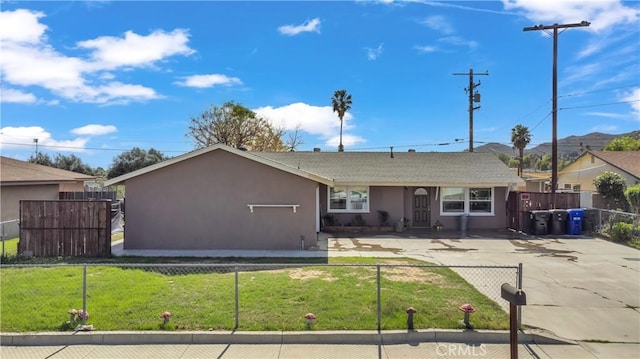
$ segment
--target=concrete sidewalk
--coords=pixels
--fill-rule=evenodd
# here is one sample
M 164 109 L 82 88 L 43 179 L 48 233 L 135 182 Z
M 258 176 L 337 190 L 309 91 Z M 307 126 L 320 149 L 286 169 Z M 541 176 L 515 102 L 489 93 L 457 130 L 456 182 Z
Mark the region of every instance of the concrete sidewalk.
M 2 333 L 1 338 L 0 355 L 3 359 L 20 358 L 245 358 L 299 358 L 303 359 L 318 358 L 378 358 L 382 359 L 409 358 L 509 358 L 511 349 L 508 343 L 508 331 L 471 331 L 419 330 L 415 331 L 385 331 L 381 333 L 374 331 L 318 332 L 92 332 L 64 333 Z M 599 344 L 568 342 L 535 333 L 519 333 L 518 358 L 562 359 L 567 358 L 637 358 L 626 344 Z

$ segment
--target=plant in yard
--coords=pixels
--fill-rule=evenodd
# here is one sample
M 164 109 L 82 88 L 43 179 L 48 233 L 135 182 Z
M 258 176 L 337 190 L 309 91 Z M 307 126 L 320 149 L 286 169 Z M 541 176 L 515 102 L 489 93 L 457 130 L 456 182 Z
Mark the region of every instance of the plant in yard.
M 89 313 L 82 310 L 70 309 L 68 312 L 69 316 L 69 320 L 64 323 L 60 328 L 62 330 L 73 330 L 77 331 L 82 330 L 92 330 L 94 326 L 90 325 L 85 325 L 85 324 L 89 317 Z
M 471 323 L 469 321 L 469 315 L 477 310 L 470 304 L 464 304 L 459 307 L 459 310 L 463 312 L 464 314 L 464 318 L 463 322 L 464 326 L 468 329 L 472 329 L 473 327 Z
M 167 311 L 165 311 L 161 314 L 160 318 L 164 320 L 163 321 L 161 325 L 160 324 L 161 329 L 165 329 L 170 320 L 171 314 L 172 316 L 171 312 Z
M 313 325 L 315 318 L 316 320 L 316 315 L 312 313 L 308 313 L 305 315 L 307 328 L 311 328 L 312 324 Z

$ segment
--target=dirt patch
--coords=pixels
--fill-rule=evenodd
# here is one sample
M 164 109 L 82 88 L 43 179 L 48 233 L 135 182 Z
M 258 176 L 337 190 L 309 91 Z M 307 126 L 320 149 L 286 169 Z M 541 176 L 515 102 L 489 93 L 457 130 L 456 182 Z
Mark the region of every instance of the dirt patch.
M 421 268 L 411 267 L 391 267 L 391 268 L 382 268 L 382 274 L 385 279 L 398 282 L 407 282 L 428 283 L 443 286 L 447 284 L 445 277 L 439 274 L 431 272 Z
M 338 279 L 330 275 L 326 272 L 319 270 L 308 270 L 301 268 L 289 270 L 289 276 L 291 279 L 302 280 L 319 279 L 330 282 L 337 280 Z
M 535 253 L 542 257 L 548 257 L 565 258 L 570 261 L 576 262 L 579 259 L 572 253 L 580 253 L 575 251 L 551 249 L 544 247 L 544 242 L 539 243 L 535 243 L 525 240 L 524 241 L 510 240 L 511 243 L 516 247 L 517 247 L 516 252 Z M 561 242 L 556 240 L 556 243 L 561 243 Z
M 444 246 L 444 248 L 435 248 L 430 250 L 439 251 L 449 251 L 466 252 L 476 250 L 478 249 L 471 248 L 467 249 L 468 248 L 459 248 L 447 243 L 446 243 L 439 239 L 432 239 L 431 242 L 432 243 L 440 244 Z

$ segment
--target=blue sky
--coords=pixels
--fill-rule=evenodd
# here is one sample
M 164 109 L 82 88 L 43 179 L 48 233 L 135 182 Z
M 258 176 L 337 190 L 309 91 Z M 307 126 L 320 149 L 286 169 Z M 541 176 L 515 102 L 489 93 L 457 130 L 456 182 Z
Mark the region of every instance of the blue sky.
M 525 26 L 591 22 L 589 27 L 569 29 L 558 36 L 558 137 L 596 132 L 618 134 L 640 129 L 640 1 L 507 0 L 503 1 L 387 1 L 323 2 L 113 1 L 63 2 L 3 1 L 0 22 L 2 80 L 0 138 L 2 155 L 25 160 L 35 152 L 35 138 L 40 152 L 74 154 L 93 167 L 109 167 L 114 156 L 134 147 L 154 148 L 172 157 L 192 150 L 195 144 L 186 135 L 190 119 L 211 107 L 230 101 L 241 103 L 286 130 L 300 129 L 303 143 L 298 150 L 337 151 L 340 120 L 330 107 L 333 91 L 345 88 L 353 97 L 352 108 L 345 117 L 343 140 L 346 151 L 407 151 L 462 151 L 469 147 L 468 76 L 453 73 L 490 73 L 474 78 L 481 96 L 480 109 L 474 112 L 474 146 L 493 141 L 510 145 L 510 131 L 517 123 L 530 127 L 533 145 L 551 141 L 552 37 L 543 31 L 522 31 Z

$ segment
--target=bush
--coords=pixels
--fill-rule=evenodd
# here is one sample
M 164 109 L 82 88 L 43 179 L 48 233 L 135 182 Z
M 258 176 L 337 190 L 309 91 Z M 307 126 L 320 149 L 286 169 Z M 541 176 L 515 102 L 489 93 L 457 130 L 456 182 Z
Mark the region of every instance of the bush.
M 633 225 L 628 223 L 622 222 L 616 222 L 611 228 L 609 234 L 613 241 L 618 242 L 630 242 L 633 238 Z

